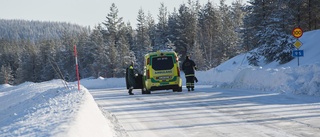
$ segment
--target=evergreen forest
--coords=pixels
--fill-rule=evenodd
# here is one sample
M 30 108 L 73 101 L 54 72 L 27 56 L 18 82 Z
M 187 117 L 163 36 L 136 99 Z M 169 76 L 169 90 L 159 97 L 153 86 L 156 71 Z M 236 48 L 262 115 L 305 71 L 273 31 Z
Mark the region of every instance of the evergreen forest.
M 132 61 L 136 64 L 137 69 L 142 72 L 144 55 L 149 52 L 161 50 L 173 50 L 177 52 L 181 62 L 189 54 L 200 70 L 208 70 L 239 54 L 245 53 L 250 64 L 257 66 L 261 63 L 277 62 L 283 64 L 293 59 L 291 53 L 294 48 L 292 44 L 295 38 L 291 35 L 293 28 L 299 27 L 306 31 L 320 29 L 320 0 L 249 0 L 247 4 L 240 0 L 235 0 L 231 5 L 227 5 L 224 0 L 220 0 L 217 5 L 209 1 L 202 5 L 197 1 L 190 0 L 186 3 L 182 4 L 170 13 L 162 2 L 159 6 L 159 11 L 156 19 L 150 14 L 141 9 L 137 13 L 137 23 L 134 27 L 128 22 L 124 22 L 122 18 L 118 16 L 119 10 L 115 4 L 110 5 L 110 9 L 101 23 L 93 28 L 62 22 L 54 22 L 0 19 L 0 84 L 19 84 L 27 81 L 34 82 L 40 82 L 55 79 L 63 79 L 67 81 L 76 81 L 75 65 L 74 44 L 77 48 L 79 69 L 81 78 L 114 77 L 124 77 L 125 70 Z

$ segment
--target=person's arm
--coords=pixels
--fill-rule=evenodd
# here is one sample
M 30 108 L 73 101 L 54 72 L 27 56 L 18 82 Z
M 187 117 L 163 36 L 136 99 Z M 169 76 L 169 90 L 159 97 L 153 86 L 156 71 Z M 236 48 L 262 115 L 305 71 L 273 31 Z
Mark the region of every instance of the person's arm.
M 185 67 L 184 68 L 185 60 L 182 64 L 182 69 L 181 67 L 182 71 L 184 71 Z
M 134 69 L 134 76 L 138 76 L 139 75 L 139 71 L 136 69 Z
M 192 64 L 194 65 L 192 65 L 195 70 L 197 70 L 197 69 L 196 65 L 194 61 L 192 61 Z

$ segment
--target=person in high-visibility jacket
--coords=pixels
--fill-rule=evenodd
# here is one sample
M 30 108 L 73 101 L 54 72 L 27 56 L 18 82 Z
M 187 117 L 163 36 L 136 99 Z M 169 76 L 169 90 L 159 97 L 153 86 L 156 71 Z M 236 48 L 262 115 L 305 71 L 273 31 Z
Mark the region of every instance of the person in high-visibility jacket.
M 132 91 L 136 85 L 135 77 L 134 68 L 133 67 L 134 63 L 132 62 L 129 67 L 128 70 L 128 78 L 129 88 L 129 92 L 128 90 L 129 95 L 134 95 L 132 92 Z
M 186 56 L 186 58 L 182 65 L 182 70 L 184 71 L 186 79 L 186 86 L 188 90 L 189 92 L 191 88 L 192 91 L 194 91 L 194 87 L 195 75 L 196 65 L 193 60 L 191 60 L 189 56 Z

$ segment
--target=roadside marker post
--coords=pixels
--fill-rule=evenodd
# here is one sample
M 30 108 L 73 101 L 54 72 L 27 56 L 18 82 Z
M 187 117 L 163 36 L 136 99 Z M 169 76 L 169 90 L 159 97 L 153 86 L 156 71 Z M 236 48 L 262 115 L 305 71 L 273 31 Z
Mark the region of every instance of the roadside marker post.
M 78 89 L 80 92 L 80 79 L 79 74 L 78 65 L 77 52 L 76 45 L 74 45 L 74 52 L 76 67 L 76 73 L 78 84 Z

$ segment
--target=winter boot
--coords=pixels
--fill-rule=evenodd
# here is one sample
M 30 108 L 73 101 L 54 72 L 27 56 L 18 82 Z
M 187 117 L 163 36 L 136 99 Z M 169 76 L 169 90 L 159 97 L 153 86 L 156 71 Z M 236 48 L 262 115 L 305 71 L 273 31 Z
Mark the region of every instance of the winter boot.
M 130 96 L 131 95 L 135 95 L 132 93 L 133 88 L 130 88 L 128 92 Z

